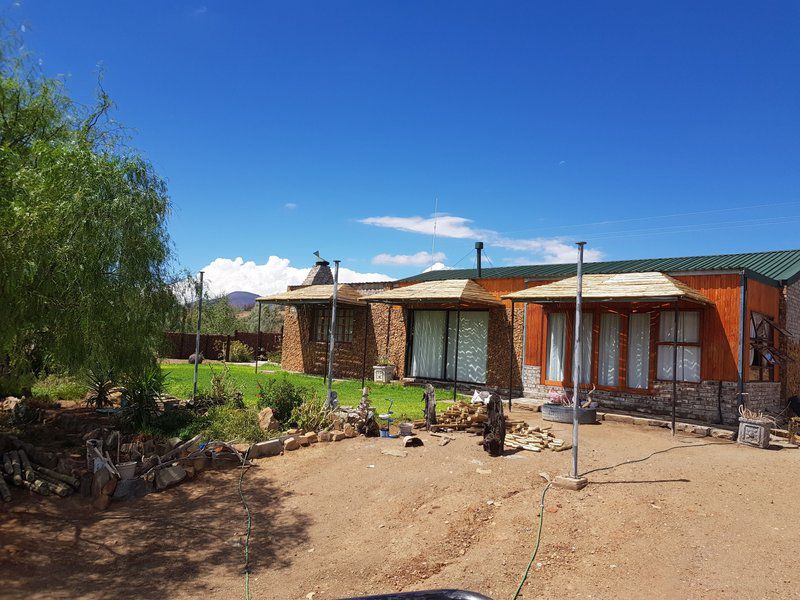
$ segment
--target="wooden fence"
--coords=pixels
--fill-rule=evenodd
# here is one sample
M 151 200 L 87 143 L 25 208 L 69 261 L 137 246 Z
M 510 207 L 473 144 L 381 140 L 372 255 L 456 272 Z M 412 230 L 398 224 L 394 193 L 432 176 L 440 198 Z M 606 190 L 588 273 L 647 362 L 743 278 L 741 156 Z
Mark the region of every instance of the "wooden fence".
M 239 341 L 250 347 L 257 356 L 262 360 L 268 353 L 281 350 L 282 334 L 278 333 L 252 332 L 242 332 L 236 331 L 234 335 L 206 334 L 200 334 L 200 352 L 206 359 L 215 359 L 228 360 L 231 341 Z M 175 332 L 165 332 L 166 341 L 164 350 L 162 354 L 163 358 L 186 359 L 195 352 L 196 334 Z

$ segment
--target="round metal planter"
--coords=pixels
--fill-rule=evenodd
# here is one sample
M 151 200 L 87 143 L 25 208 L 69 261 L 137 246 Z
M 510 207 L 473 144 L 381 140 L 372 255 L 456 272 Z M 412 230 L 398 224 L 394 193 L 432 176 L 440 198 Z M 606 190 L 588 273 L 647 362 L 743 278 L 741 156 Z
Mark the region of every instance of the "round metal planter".
M 541 408 L 542 416 L 543 420 L 547 421 L 563 423 L 573 423 L 573 406 L 544 403 Z M 597 422 L 597 410 L 594 408 L 578 408 L 578 418 L 579 424 L 592 424 Z

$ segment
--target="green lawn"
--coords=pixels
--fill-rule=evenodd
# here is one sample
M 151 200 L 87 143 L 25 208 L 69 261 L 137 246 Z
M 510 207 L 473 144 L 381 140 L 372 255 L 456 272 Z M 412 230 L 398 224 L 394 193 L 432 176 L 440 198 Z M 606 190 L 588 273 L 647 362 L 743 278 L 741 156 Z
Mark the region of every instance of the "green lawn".
M 268 363 L 260 366 L 257 376 L 253 366 L 229 364 L 231 377 L 236 381 L 243 394 L 246 404 L 256 404 L 258 388 L 257 382 L 264 382 L 270 378 L 286 377 L 291 383 L 303 385 L 315 389 L 321 398 L 326 396 L 326 387 L 322 377 L 284 372 L 276 364 Z M 422 419 L 422 388 L 413 386 L 405 387 L 398 384 L 379 384 L 368 380 L 366 384 L 370 391 L 370 400 L 380 413 L 388 409 L 390 399 L 394 401 L 392 409 L 396 418 Z M 193 382 L 193 364 L 164 363 L 161 368 L 167 373 L 166 392 L 179 398 L 191 398 Z M 332 388 L 338 393 L 340 404 L 354 406 L 359 403 L 361 396 L 361 380 L 334 380 Z M 198 379 L 198 389 L 209 388 L 212 371 L 221 371 L 225 366 L 220 363 L 204 363 L 199 366 Z M 437 391 L 438 402 L 448 401 L 452 399 L 452 389 Z

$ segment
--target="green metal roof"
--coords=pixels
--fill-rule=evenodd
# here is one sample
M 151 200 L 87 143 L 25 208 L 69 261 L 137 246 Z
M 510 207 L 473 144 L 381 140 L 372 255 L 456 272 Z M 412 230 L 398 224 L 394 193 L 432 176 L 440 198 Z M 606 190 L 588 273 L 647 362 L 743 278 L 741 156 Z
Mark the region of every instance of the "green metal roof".
M 773 285 L 780 285 L 791 283 L 800 277 L 800 250 L 781 250 L 777 251 L 701 256 L 629 260 L 590 262 L 584 263 L 584 272 L 592 274 L 624 273 L 657 271 L 671 273 L 698 271 L 738 271 L 745 270 L 749 276 Z M 573 263 L 565 264 L 547 264 L 486 268 L 482 269 L 482 278 L 560 278 L 575 275 L 577 266 Z M 405 282 L 417 282 L 447 279 L 476 278 L 478 272 L 474 269 L 443 270 L 427 272 L 401 280 Z

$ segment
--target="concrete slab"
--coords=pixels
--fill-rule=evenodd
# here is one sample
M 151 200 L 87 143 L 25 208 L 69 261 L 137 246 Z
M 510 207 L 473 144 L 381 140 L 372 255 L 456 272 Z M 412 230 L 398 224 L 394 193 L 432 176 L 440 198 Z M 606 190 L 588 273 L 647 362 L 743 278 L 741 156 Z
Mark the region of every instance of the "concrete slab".
M 545 400 L 535 399 L 523 397 L 513 398 L 511 402 L 512 402 L 512 408 L 517 408 L 525 410 L 529 410 L 535 412 L 541 412 L 541 406 L 546 402 Z

